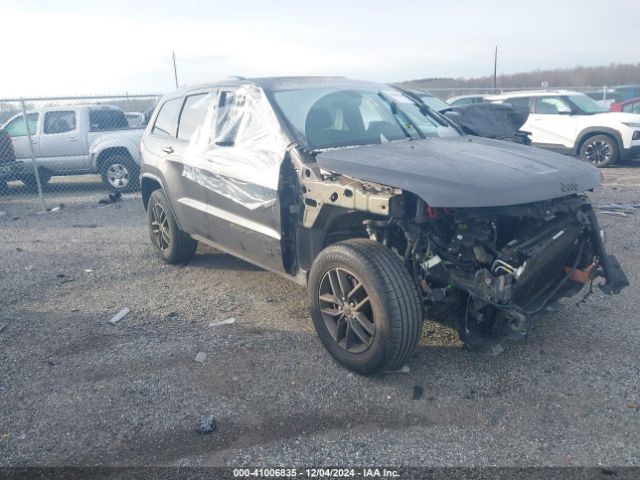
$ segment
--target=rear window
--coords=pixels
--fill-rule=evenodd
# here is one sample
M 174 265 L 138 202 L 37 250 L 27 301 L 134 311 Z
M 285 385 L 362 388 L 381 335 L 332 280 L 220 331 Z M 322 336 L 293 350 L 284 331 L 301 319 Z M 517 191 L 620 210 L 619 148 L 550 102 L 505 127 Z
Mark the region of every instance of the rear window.
M 90 129 L 92 132 L 109 130 L 124 129 L 130 127 L 123 112 L 119 110 L 90 110 Z
M 182 104 L 183 98 L 177 98 L 168 101 L 163 104 L 157 117 L 152 130 L 152 134 L 167 137 L 176 137 L 177 131 L 178 118 Z

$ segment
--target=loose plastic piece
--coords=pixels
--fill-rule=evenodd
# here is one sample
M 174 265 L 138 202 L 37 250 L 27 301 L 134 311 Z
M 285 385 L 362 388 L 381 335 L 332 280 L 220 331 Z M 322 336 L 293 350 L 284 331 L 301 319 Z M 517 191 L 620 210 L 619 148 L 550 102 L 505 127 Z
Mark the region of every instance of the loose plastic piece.
M 199 363 L 203 363 L 205 360 L 207 356 L 208 355 L 204 352 L 199 352 L 194 359 L 195 362 Z
M 0 333 L 5 330 L 5 328 L 9 325 L 7 324 L 0 324 Z
M 213 416 L 208 416 L 200 421 L 200 422 L 196 428 L 196 432 L 200 434 L 208 434 L 214 432 L 217 428 L 217 422 Z
M 125 307 L 124 309 L 123 309 L 110 320 L 109 323 L 114 324 L 118 323 L 121 320 L 130 312 L 130 309 Z
M 209 107 L 205 120 L 193 135 L 183 157 L 184 164 L 183 175 L 194 182 L 251 210 L 272 206 L 276 202 L 279 176 L 279 166 L 285 156 L 286 144 L 277 119 L 261 88 L 253 85 L 236 87 L 233 90 L 210 94 L 194 104 L 194 108 L 202 107 L 201 102 Z
M 236 319 L 233 317 L 228 319 L 216 322 L 213 322 L 209 323 L 209 326 L 216 326 L 235 323 Z

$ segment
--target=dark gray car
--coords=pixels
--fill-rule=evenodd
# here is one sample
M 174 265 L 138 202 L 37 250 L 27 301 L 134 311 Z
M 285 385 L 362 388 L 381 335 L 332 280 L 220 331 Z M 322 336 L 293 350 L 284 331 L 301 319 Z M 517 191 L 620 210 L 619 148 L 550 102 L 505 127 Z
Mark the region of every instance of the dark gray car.
M 157 106 L 141 142 L 141 187 L 153 245 L 168 263 L 184 262 L 193 255 L 200 241 L 308 286 L 311 315 L 319 337 L 332 355 L 345 366 L 363 374 L 403 367 L 419 341 L 424 314 L 433 315 L 456 328 L 466 345 L 480 351 L 494 350 L 505 340 L 524 338 L 536 313 L 560 298 L 574 295 L 599 276 L 604 292 L 616 293 L 628 283 L 616 259 L 606 254 L 596 218 L 584 192 L 598 186 L 602 177 L 595 167 L 575 159 L 512 143 L 461 135 L 450 122 L 391 87 L 341 78 L 273 78 L 231 81 L 187 88 L 165 96 Z

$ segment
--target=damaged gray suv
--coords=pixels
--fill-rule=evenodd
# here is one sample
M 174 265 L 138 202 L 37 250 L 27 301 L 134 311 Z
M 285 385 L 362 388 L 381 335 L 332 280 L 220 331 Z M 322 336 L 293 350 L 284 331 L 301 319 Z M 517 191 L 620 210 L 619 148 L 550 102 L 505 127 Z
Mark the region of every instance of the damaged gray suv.
M 194 253 L 200 241 L 307 286 L 311 316 L 322 343 L 339 363 L 363 375 L 404 366 L 421 338 L 422 318 L 433 315 L 457 329 L 466 346 L 478 351 L 496 351 L 504 340 L 524 338 L 536 314 L 558 299 L 575 295 L 595 278 L 606 293 L 618 293 L 628 282 L 615 258 L 605 253 L 602 234 L 585 192 L 599 185 L 602 177 L 596 168 L 579 160 L 527 146 L 462 135 L 452 122 L 390 86 L 337 78 L 240 79 L 187 88 L 165 96 L 156 109 L 141 142 L 141 190 L 152 243 L 166 263 L 186 262 Z

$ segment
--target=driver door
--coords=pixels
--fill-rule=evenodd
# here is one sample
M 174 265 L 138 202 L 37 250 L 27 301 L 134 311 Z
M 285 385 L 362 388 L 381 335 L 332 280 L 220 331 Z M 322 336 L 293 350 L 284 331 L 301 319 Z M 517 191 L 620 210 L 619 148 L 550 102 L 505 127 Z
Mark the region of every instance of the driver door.
M 278 176 L 281 161 L 284 157 L 284 147 L 281 153 L 266 154 L 270 142 L 268 131 L 276 125 L 263 124 L 269 120 L 262 113 L 255 110 L 265 108 L 266 99 L 255 98 L 248 92 L 257 93 L 241 88 L 222 89 L 218 92 L 217 105 L 213 123 L 211 143 L 203 163 L 202 173 L 204 177 L 208 207 L 210 239 L 225 250 L 271 270 L 284 271 L 281 248 L 280 204 L 278 198 L 277 185 L 265 186 L 264 178 Z

